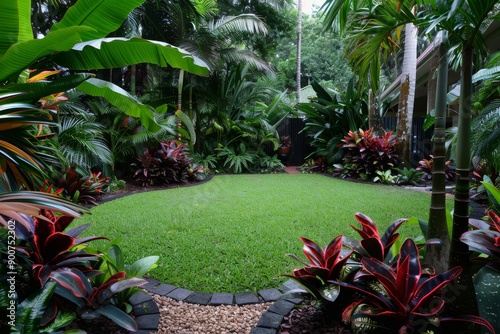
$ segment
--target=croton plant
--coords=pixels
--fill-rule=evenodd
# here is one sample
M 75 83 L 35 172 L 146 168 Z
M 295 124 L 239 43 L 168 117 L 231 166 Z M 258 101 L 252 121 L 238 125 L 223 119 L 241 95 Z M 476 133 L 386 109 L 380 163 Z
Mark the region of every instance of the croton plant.
M 15 326 L 9 329 L 14 333 L 60 332 L 65 329 L 76 319 L 93 319 L 105 317 L 131 332 L 137 330 L 137 326 L 123 300 L 123 296 L 129 297 L 137 291 L 137 287 L 142 286 L 147 281 L 130 275 L 124 270 L 109 272 L 109 268 L 102 265 L 101 257 L 106 256 L 103 253 L 89 247 L 88 243 L 94 240 L 107 238 L 98 236 L 78 237 L 90 224 L 82 225 L 66 230 L 75 218 L 49 210 L 42 209 L 36 217 L 23 214 L 23 224 L 16 224 L 15 232 L 16 238 L 16 264 L 10 269 L 17 271 L 16 279 L 17 309 Z M 141 275 L 151 269 L 158 258 L 147 260 L 147 269 L 141 264 Z M 5 315 L 0 312 L 0 332 L 8 331 L 7 324 L 4 320 Z M 8 290 L 4 285 L 0 285 L 0 303 Z M 0 233 L 1 242 L 7 238 L 6 229 L 1 228 Z M 0 276 L 5 274 L 0 271 Z
M 377 176 L 376 171 L 383 171 L 390 170 L 399 165 L 399 159 L 396 149 L 396 138 L 391 131 L 383 131 L 379 134 L 372 128 L 367 130 L 351 131 L 342 139 L 342 146 L 344 150 L 344 154 L 342 159 L 344 172 L 347 176 L 356 178 L 365 177 L 372 179 Z
M 450 282 L 457 278 L 462 269 L 458 266 L 438 275 L 430 268 L 421 264 L 418 248 L 412 239 L 406 239 L 395 253 L 393 247 L 400 236 L 396 231 L 407 219 L 398 219 L 390 225 L 382 236 L 379 232 L 375 223 L 365 215 L 358 213 L 354 216 L 360 224 L 361 228 L 351 225 L 361 236 L 360 241 L 341 235 L 334 238 L 330 244 L 322 248 L 311 240 L 301 237 L 304 253 L 309 262 L 304 262 L 294 255 L 290 256 L 306 266 L 296 269 L 289 276 L 303 286 L 310 295 L 322 301 L 324 305 L 329 303 L 340 304 L 343 322 L 350 326 L 354 333 L 422 333 L 435 332 L 443 321 L 465 321 L 481 325 L 494 333 L 493 327 L 483 318 L 470 315 L 447 317 L 445 313 L 445 301 L 441 296 L 442 289 Z M 497 239 L 489 238 L 490 243 Z

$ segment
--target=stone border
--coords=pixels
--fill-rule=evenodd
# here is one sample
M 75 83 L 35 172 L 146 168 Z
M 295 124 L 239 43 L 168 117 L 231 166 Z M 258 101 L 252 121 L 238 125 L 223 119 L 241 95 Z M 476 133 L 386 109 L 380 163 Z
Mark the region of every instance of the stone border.
M 154 332 L 158 331 L 160 314 L 159 309 L 157 305 L 152 296 L 145 292 L 141 291 L 133 295 L 129 300 L 129 301 L 133 307 L 133 313 L 135 316 L 135 320 L 138 326 L 138 330 L 130 333 L 145 334 L 149 334 L 153 331 Z
M 145 291 L 174 299 L 175 300 L 194 304 L 214 306 L 225 305 L 244 305 L 268 302 L 275 302 L 262 315 L 257 324 L 250 332 L 252 334 L 276 334 L 285 316 L 298 304 L 302 302 L 302 299 L 292 298 L 288 298 L 280 299 L 284 293 L 290 290 L 299 288 L 300 286 L 292 280 L 288 280 L 277 289 L 272 288 L 258 291 L 258 296 L 251 292 L 231 293 L 210 293 L 193 291 L 181 288 L 168 284 L 164 284 L 157 280 L 153 279 L 146 279 L 148 283 L 142 287 Z M 131 297 L 130 302 L 133 306 L 134 312 L 138 328 L 137 334 L 147 334 L 158 331 L 160 313 L 157 305 L 152 296 L 145 292 L 139 292 Z
M 303 299 L 299 298 L 280 298 L 275 301 L 262 315 L 257 324 L 250 332 L 250 334 L 277 334 L 285 316 L 287 316 L 295 307 L 297 305 L 303 302 Z M 281 294 L 282 295 L 290 290 L 301 288 L 299 284 L 292 280 L 288 280 L 278 288 Z

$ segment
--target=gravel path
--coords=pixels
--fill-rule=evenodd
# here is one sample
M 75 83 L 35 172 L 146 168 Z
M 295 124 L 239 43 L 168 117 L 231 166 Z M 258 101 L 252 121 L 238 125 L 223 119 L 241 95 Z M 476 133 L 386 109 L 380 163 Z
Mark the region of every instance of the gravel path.
M 163 296 L 152 294 L 153 298 L 157 304 L 160 310 L 160 317 L 159 326 L 157 334 L 249 334 L 251 330 L 258 322 L 261 316 L 273 303 L 267 303 L 251 304 L 242 306 L 234 305 L 208 306 L 182 302 Z

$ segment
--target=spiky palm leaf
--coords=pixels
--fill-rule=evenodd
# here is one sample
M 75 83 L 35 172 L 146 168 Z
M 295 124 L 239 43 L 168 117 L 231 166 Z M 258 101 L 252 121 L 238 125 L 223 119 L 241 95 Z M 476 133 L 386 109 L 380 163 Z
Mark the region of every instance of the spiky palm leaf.
M 9 103 L 9 100 L 18 98 L 24 94 L 20 93 L 0 94 L 0 177 L 6 190 L 17 190 L 23 187 L 28 189 L 32 189 L 36 188 L 42 184 L 45 175 L 41 168 L 44 165 L 35 152 L 34 137 L 34 125 L 45 124 L 55 125 L 47 118 L 42 117 L 44 112 L 32 105 L 24 103 Z
M 231 63 L 241 64 L 247 63 L 260 70 L 270 71 L 269 65 L 250 50 L 246 50 L 234 45 L 232 41 L 241 39 L 242 36 L 255 35 L 267 35 L 267 28 L 263 21 L 253 14 L 241 14 L 237 16 L 226 16 L 199 23 L 199 27 L 195 30 L 191 36 L 187 36 L 181 42 L 180 46 L 205 61 L 212 70 L 220 69 L 224 64 Z
M 498 170 L 500 170 L 500 148 L 498 144 L 500 141 L 500 101 L 495 101 L 486 107 L 483 111 L 473 122 L 472 127 L 472 153 L 484 159 L 494 166 Z
M 105 164 L 112 164 L 113 160 L 112 154 L 108 147 L 108 145 L 103 136 L 105 129 L 104 125 L 100 124 L 94 115 L 89 114 L 88 112 L 70 104 L 61 106 L 62 113 L 57 131 L 57 141 L 60 152 L 65 156 L 69 165 L 75 164 L 84 169 L 87 170 L 95 166 L 101 166 Z

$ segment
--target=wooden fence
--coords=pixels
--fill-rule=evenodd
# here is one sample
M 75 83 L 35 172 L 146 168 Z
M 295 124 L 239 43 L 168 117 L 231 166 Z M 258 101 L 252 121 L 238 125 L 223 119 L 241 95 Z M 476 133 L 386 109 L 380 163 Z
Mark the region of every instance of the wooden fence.
M 315 150 L 308 144 L 308 140 L 305 133 L 302 131 L 305 125 L 306 120 L 303 118 L 286 118 L 277 129 L 280 136 L 287 135 L 292 138 L 292 153 L 287 165 L 296 166 L 301 166 L 305 161 L 307 156 Z M 432 129 L 423 131 L 424 117 L 413 118 L 413 139 L 411 143 L 411 159 L 410 163 L 414 166 L 418 166 L 419 162 L 423 157 L 428 158 L 432 151 L 432 137 L 433 133 Z M 397 123 L 397 117 L 385 117 L 381 119 L 384 129 L 395 131 Z M 273 149 L 268 147 L 266 151 L 271 154 Z

